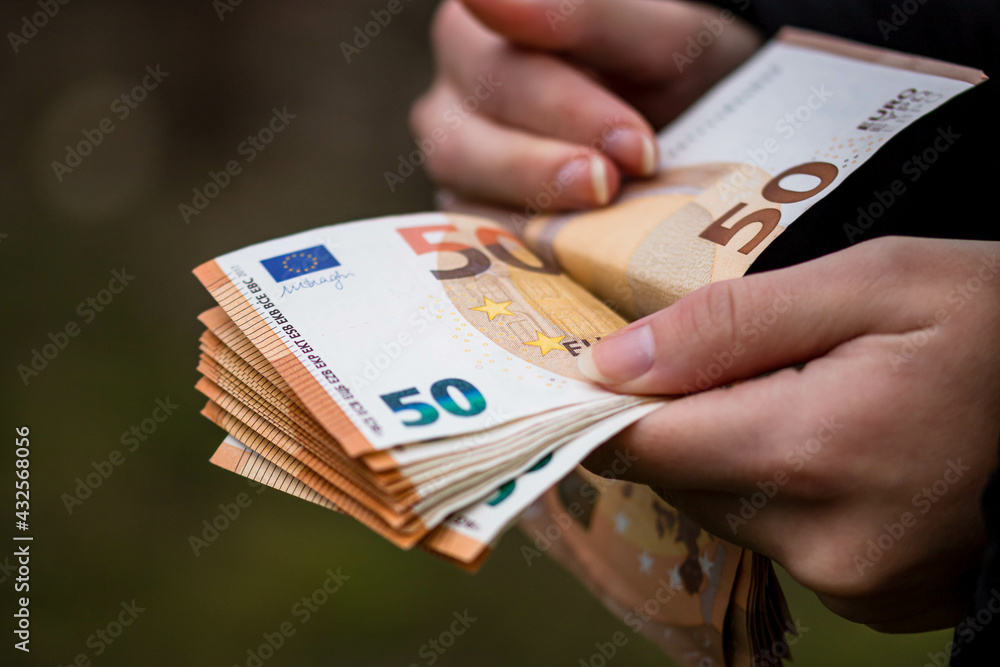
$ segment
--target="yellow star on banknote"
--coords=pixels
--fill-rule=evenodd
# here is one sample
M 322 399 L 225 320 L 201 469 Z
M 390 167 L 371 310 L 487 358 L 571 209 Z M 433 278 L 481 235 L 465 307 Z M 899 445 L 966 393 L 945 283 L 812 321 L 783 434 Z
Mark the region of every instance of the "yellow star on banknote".
M 509 301 L 497 303 L 488 298 L 484 297 L 484 306 L 476 307 L 471 309 L 487 313 L 490 321 L 500 315 L 515 315 L 506 309 L 513 301 Z
M 550 351 L 556 349 L 566 351 L 566 348 L 559 343 L 565 336 L 565 335 L 557 337 L 549 337 L 538 331 L 536 331 L 537 337 L 536 341 L 527 342 L 524 344 L 538 347 L 541 351 L 542 356 L 544 356 Z

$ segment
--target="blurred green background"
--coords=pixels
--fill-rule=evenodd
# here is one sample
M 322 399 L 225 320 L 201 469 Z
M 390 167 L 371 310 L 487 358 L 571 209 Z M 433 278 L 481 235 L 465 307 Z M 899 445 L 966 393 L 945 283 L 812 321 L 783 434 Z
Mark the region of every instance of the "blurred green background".
M 403 553 L 349 520 L 270 490 L 257 496 L 242 479 L 207 464 L 223 432 L 197 414 L 205 401 L 193 389 L 200 326 L 194 317 L 212 302 L 190 273 L 194 266 L 221 253 L 276 236 L 339 221 L 433 208 L 432 187 L 419 172 L 390 192 L 383 175 L 414 148 L 406 127 L 407 105 L 430 81 L 432 63 L 426 36 L 434 2 L 410 2 L 348 62 L 341 49 L 386 1 L 258 3 L 202 0 L 167 3 L 75 2 L 62 6 L 33 35 L 22 20 L 40 11 L 37 2 L 5 2 L 0 9 L 0 27 L 7 36 L 0 66 L 0 253 L 3 353 L 3 488 L 13 484 L 13 427 L 31 426 L 32 652 L 26 657 L 10 647 L 13 593 L 9 546 L 0 551 L 4 628 L 0 664 L 64 665 L 83 652 L 93 664 L 247 665 L 247 651 L 289 619 L 298 629 L 264 665 L 429 665 L 425 645 L 465 609 L 477 620 L 436 665 L 577 665 L 622 626 L 569 575 L 549 561 L 526 566 L 518 550 L 525 538 L 511 532 L 480 574 L 471 577 L 421 552 Z M 793 615 L 807 630 L 793 649 L 798 665 L 922 665 L 948 641 L 949 633 L 886 637 L 841 620 L 784 577 Z M 284 107 L 296 118 L 188 224 L 177 208 L 239 153 L 237 146 Z M 245 490 L 253 503 L 196 557 L 187 539 Z M 351 578 L 304 626 L 292 614 L 292 604 L 321 585 L 329 568 Z M 26 386 L 17 370 L 72 320 L 82 329 Z M 125 461 L 69 514 L 63 497 L 117 448 Z M 122 446 L 120 436 L 152 414 L 157 398 L 180 405 L 133 453 Z M 88 323 L 78 305 L 107 286 L 112 270 L 124 268 L 135 279 Z M 72 171 L 56 174 L 53 165 L 106 118 L 115 126 Z M 654 646 L 629 632 L 631 640 L 609 664 L 638 666 L 670 664 Z M 147 65 L 168 73 L 124 119 L 113 100 L 142 82 Z M 90 636 L 112 622 L 131 600 L 144 610 L 110 645 Z M 12 493 L 1 493 L 5 521 L 11 521 Z M 11 42 L 9 31 L 30 36 Z

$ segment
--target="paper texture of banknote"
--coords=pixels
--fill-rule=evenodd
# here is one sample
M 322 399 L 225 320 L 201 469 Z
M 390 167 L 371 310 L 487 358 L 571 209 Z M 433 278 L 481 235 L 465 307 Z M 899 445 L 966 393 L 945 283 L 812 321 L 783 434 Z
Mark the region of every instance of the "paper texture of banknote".
M 575 369 L 578 354 L 632 319 L 659 310 L 706 283 L 740 277 L 784 228 L 837 186 L 885 143 L 917 119 L 984 79 L 977 71 L 787 29 L 660 134 L 660 172 L 649 180 L 625 185 L 620 200 L 602 210 L 545 216 L 530 203 L 522 212 L 471 206 L 456 212 L 389 217 L 319 228 L 236 250 L 199 266 L 194 272 L 219 305 L 202 314 L 198 389 L 209 399 L 202 413 L 229 433 L 210 460 L 218 466 L 356 519 L 401 548 L 420 547 L 472 572 L 482 565 L 492 543 L 521 516 L 527 538 L 521 551 L 527 562 L 546 553 L 564 563 L 633 630 L 648 635 L 683 665 L 751 665 L 788 630 L 788 615 L 769 560 L 703 532 L 647 487 L 596 477 L 577 466 L 591 451 L 668 400 L 617 395 L 590 384 Z

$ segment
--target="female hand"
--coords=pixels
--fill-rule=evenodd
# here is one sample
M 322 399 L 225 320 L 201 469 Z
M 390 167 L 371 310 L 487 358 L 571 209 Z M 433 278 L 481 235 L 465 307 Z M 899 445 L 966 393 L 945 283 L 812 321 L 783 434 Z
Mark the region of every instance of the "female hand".
M 438 71 L 430 90 L 413 105 L 411 128 L 424 149 L 431 178 L 460 196 L 520 206 L 543 192 L 557 192 L 552 208 L 585 208 L 608 203 L 617 192 L 622 176 L 648 176 L 656 171 L 657 157 L 653 129 L 667 122 L 751 54 L 762 43 L 759 34 L 725 10 L 673 0 L 445 0 L 437 14 L 432 31 Z
M 967 606 L 986 539 L 979 501 L 988 475 L 996 467 L 1000 419 L 1000 243 L 892 237 L 870 241 L 800 265 L 707 286 L 606 338 L 579 359 L 581 370 L 610 389 L 639 394 L 681 394 L 711 388 L 679 399 L 649 415 L 592 456 L 586 466 L 601 471 L 619 448 L 639 457 L 625 477 L 663 489 L 666 499 L 713 534 L 772 557 L 839 615 L 884 631 L 919 631 L 953 625 Z

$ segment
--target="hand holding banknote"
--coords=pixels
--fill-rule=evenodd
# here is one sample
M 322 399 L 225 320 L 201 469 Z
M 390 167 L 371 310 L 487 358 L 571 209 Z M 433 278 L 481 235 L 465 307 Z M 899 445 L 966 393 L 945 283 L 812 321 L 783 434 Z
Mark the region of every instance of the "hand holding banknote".
M 203 313 L 197 389 L 208 398 L 202 413 L 228 432 L 211 461 L 226 469 L 352 517 L 401 548 L 419 547 L 475 572 L 506 529 L 518 520 L 529 537 L 519 550 L 528 567 L 546 552 L 571 570 L 634 632 L 641 632 L 685 665 L 749 665 L 788 655 L 783 636 L 797 633 L 768 556 L 775 556 L 841 614 L 888 629 L 930 627 L 951 618 L 983 537 L 973 506 L 992 458 L 983 444 L 996 435 L 997 363 L 988 349 L 998 318 L 995 248 L 987 244 L 895 240 L 870 244 L 795 268 L 737 281 L 774 239 L 794 239 L 783 231 L 908 126 L 984 80 L 983 72 L 796 30 L 784 30 L 650 140 L 649 125 L 632 106 L 600 86 L 613 85 L 653 122 L 671 116 L 697 91 L 743 59 L 757 39 L 731 16 L 721 32 L 704 10 L 673 2 L 487 3 L 447 3 L 436 28 L 445 75 L 415 113 L 416 125 L 442 114 L 420 146 L 436 145 L 431 171 L 465 194 L 511 202 L 543 184 L 549 202 L 520 212 L 484 209 L 479 216 L 432 212 L 331 225 L 253 245 L 207 261 L 194 272 L 219 305 Z M 697 62 L 662 62 L 700 24 L 715 38 Z M 612 198 L 621 174 L 652 174 L 656 177 L 625 184 L 614 207 L 550 215 L 541 209 L 589 206 Z M 578 467 L 596 448 L 638 422 L 597 460 L 598 476 Z M 789 134 L 780 122 L 789 109 L 805 109 L 812 120 Z M 589 143 L 595 120 L 611 115 L 611 130 Z M 672 496 L 715 536 L 663 500 Z M 925 614 L 927 593 L 945 609 Z M 802 373 L 779 369 L 808 361 Z M 582 164 L 580 180 L 562 178 Z
M 997 275 L 1000 243 L 897 238 L 878 239 L 798 266 L 707 286 L 664 310 L 640 320 L 594 347 L 580 365 L 606 386 L 636 394 L 681 394 L 785 369 L 754 380 L 689 396 L 657 410 L 593 455 L 589 465 L 599 471 L 618 448 L 627 448 L 642 460 L 625 475 L 667 490 L 669 501 L 714 534 L 773 557 L 836 613 L 886 631 L 917 631 L 952 625 L 964 610 L 986 539 L 978 499 L 995 464 L 1000 417 L 1000 362 L 994 352 L 1000 321 L 1000 282 L 982 278 Z M 760 507 L 744 505 L 756 494 L 767 501 Z
M 433 31 L 439 73 L 431 89 L 414 108 L 410 121 L 416 134 L 427 141 L 446 130 L 449 138 L 428 156 L 428 169 L 437 182 L 463 196 L 522 206 L 526 198 L 534 200 L 545 182 L 559 183 L 553 209 L 579 208 L 607 204 L 618 190 L 622 175 L 649 176 L 655 171 L 657 158 L 653 127 L 662 126 L 753 53 L 762 41 L 754 30 L 728 13 L 689 3 L 636 0 L 592 0 L 582 3 L 452 0 L 442 4 Z M 694 59 L 687 59 L 688 38 L 702 31 L 712 40 Z
M 997 244 L 894 239 L 869 243 L 793 269 L 708 286 L 585 352 L 582 368 L 611 388 L 630 393 L 687 394 L 808 361 L 807 367 L 678 400 L 648 416 L 591 459 L 592 470 L 606 470 L 617 446 L 643 452 L 626 476 L 667 490 L 668 497 L 715 534 L 774 557 L 841 615 L 886 630 L 919 630 L 954 623 L 962 609 L 986 539 L 977 503 L 988 473 L 995 466 L 1000 377 L 994 349 L 998 321 L 997 280 L 976 298 L 960 289 L 981 270 L 995 277 Z M 430 92 L 415 106 L 412 121 L 417 136 L 430 137 L 438 120 L 492 74 L 499 82 L 428 163 L 431 176 L 458 195 L 545 209 L 536 194 L 554 179 L 564 186 L 551 208 L 580 208 L 607 203 L 619 190 L 621 175 L 650 175 L 649 123 L 659 126 L 752 52 L 760 42 L 753 30 L 735 20 L 692 64 L 671 58 L 719 12 L 677 2 L 592 1 L 560 14 L 558 2 L 445 2 L 434 30 L 440 74 Z M 602 289 L 599 255 L 571 264 L 578 252 L 571 231 L 545 231 L 543 220 L 524 233 L 546 248 L 556 232 L 555 256 L 574 278 L 607 300 L 618 290 Z M 633 316 L 656 310 L 630 297 L 616 307 Z M 598 143 L 610 117 L 621 130 Z M 763 507 L 743 505 L 758 492 L 767 496 Z

